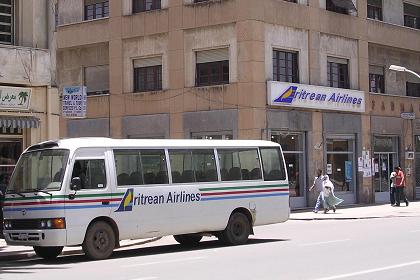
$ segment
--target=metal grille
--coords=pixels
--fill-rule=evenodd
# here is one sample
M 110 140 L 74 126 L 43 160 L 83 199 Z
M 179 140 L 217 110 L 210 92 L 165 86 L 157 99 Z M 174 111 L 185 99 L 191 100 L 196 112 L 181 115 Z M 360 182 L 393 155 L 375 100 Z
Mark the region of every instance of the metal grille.
M 13 44 L 13 30 L 14 26 L 13 9 L 14 9 L 13 4 L 14 0 L 0 0 L 0 43 L 3 44 Z
M 35 229 L 39 229 L 40 227 L 40 220 L 36 219 L 23 219 L 19 220 L 11 220 L 12 226 L 12 230 L 18 230 Z

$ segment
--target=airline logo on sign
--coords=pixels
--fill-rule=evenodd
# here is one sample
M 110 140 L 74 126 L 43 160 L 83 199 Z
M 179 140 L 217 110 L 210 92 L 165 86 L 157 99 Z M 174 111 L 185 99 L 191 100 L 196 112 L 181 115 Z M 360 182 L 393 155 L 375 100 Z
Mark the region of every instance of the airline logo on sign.
M 356 112 L 365 112 L 365 101 L 364 92 L 355 90 L 307 85 L 269 81 L 267 85 L 268 89 L 268 105 L 276 105 L 314 109 L 334 110 Z

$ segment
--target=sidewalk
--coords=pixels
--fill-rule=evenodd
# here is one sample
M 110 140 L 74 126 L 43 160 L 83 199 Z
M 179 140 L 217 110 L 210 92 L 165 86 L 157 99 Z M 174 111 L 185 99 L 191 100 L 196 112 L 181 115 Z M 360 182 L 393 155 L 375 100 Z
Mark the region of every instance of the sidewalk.
M 374 219 L 400 217 L 420 217 L 420 201 L 410 202 L 409 206 L 405 207 L 405 203 L 402 203 L 404 206 L 398 207 L 392 207 L 388 204 L 376 205 L 358 205 L 338 207 L 336 213 L 329 211 L 326 215 L 321 211 L 317 213 L 313 213 L 311 209 L 295 210 L 291 212 L 290 220 L 338 220 L 361 219 Z M 17 260 L 37 257 L 36 256 L 31 246 L 7 246 L 6 242 L 2 239 L 0 239 L 0 262 L 5 261 Z M 129 247 L 138 246 L 158 240 L 159 238 L 154 239 L 140 240 L 127 240 L 121 241 L 121 247 L 117 250 L 122 250 Z M 81 247 L 65 247 L 63 251 L 62 255 L 83 254 Z

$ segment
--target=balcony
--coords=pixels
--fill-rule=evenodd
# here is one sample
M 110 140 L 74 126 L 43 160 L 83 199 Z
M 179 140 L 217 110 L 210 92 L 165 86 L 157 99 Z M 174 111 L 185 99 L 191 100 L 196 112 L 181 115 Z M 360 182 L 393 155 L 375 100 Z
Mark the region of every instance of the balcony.
M 74 23 L 66 25 L 62 25 L 58 27 L 57 38 L 57 45 L 58 49 L 77 47 L 87 45 L 93 44 L 104 43 L 109 41 L 109 37 L 110 32 L 109 27 L 109 18 L 102 18 L 99 19 Z
M 50 54 L 49 50 L 41 49 L 37 49 L 18 46 L 3 46 L 0 47 L 0 62 L 1 66 L 0 71 L 0 83 L 11 84 L 18 84 L 32 86 L 43 86 L 51 84 L 51 71 Z

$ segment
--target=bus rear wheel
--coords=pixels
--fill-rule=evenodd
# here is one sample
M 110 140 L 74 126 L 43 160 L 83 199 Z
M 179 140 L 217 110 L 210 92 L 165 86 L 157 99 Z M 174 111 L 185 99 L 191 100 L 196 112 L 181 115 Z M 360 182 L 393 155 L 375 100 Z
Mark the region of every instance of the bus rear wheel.
M 241 245 L 247 243 L 249 236 L 251 232 L 251 227 L 250 222 L 247 217 L 247 216 L 239 212 L 235 212 L 230 216 L 227 227 L 225 229 L 222 233 L 222 240 L 228 245 Z
M 181 235 L 175 235 L 173 236 L 176 241 L 180 244 L 184 246 L 190 247 L 197 246 L 201 240 L 202 239 L 202 235 L 198 234 L 185 234 Z
M 105 259 L 111 256 L 115 247 L 115 235 L 113 230 L 109 224 L 100 220 L 99 222 L 96 222 L 89 227 L 86 233 L 85 239 L 82 245 L 83 250 L 88 258 L 94 260 L 98 260 Z
M 63 249 L 63 246 L 50 246 L 46 247 L 34 246 L 33 248 L 37 256 L 47 260 L 52 260 L 56 259 L 58 255 L 60 255 Z

